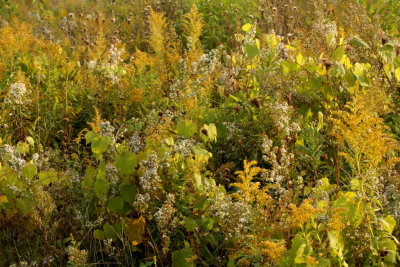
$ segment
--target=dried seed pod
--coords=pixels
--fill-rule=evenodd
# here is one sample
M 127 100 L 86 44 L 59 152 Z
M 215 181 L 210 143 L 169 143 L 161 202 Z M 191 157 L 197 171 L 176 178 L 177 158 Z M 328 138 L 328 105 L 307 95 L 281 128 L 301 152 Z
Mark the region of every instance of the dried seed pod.
M 321 60 L 323 64 L 326 68 L 328 71 L 334 64 L 333 62 L 328 60 L 327 58 L 324 58 Z
M 396 54 L 396 56 L 400 56 L 400 44 L 396 44 L 395 48 Z
M 259 109 L 261 106 L 261 101 L 259 99 L 255 98 L 254 97 L 251 101 L 251 104 L 255 107 Z
M 381 39 L 382 45 L 385 45 L 389 40 L 390 39 L 386 36 L 383 36 Z

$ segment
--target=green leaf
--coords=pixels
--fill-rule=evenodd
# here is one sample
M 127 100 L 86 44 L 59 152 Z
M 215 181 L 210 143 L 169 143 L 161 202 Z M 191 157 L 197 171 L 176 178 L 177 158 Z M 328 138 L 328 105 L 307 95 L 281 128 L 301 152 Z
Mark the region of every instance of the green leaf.
M 118 197 L 114 198 L 110 198 L 107 202 L 107 207 L 111 212 L 116 213 L 121 212 L 123 208 L 124 201 L 122 197 Z
M 328 234 L 329 241 L 330 245 L 330 248 L 333 249 L 334 253 L 341 258 L 343 257 L 343 252 L 344 246 L 343 241 L 341 237 L 338 233 L 333 231 L 329 231 Z
M 116 156 L 115 160 L 115 164 L 119 171 L 121 175 L 129 175 L 133 174 L 137 164 L 137 161 L 134 153 L 130 151 L 126 152 L 123 152 L 125 153 Z
M 282 70 L 283 74 L 285 75 L 291 72 L 296 71 L 300 68 L 299 67 L 296 63 L 287 61 L 283 61 L 281 62 Z
M 41 185 L 48 185 L 53 182 L 57 182 L 58 180 L 58 176 L 57 172 L 53 171 L 43 171 L 39 173 L 39 180 Z
M 208 156 L 209 154 L 209 152 L 205 149 L 202 148 L 198 146 L 197 146 L 192 149 L 192 150 L 195 155 L 202 156 Z
M 116 224 L 112 226 L 108 223 L 106 223 L 103 227 L 104 232 L 104 236 L 108 239 L 117 239 L 118 237 L 122 231 L 121 226 L 117 224 Z
M 197 127 L 195 123 L 189 120 L 186 120 L 182 122 L 179 122 L 176 129 L 178 134 L 184 137 L 189 138 L 193 136 L 197 131 Z
M 27 213 L 32 211 L 32 209 L 35 205 L 35 201 L 33 199 L 23 198 L 18 198 L 16 201 L 16 205 L 17 209 L 24 213 Z
M 187 231 L 195 231 L 198 226 L 196 222 L 197 221 L 188 217 L 184 217 L 184 218 L 181 222 L 181 224 L 185 227 Z
M 351 44 L 370 49 L 370 46 L 363 40 L 359 37 L 358 36 L 354 36 L 350 41 Z
M 97 229 L 93 231 L 93 237 L 96 239 L 100 240 L 104 240 L 105 238 L 104 232 L 102 230 L 98 229 Z
M 137 192 L 137 187 L 133 185 L 124 185 L 120 188 L 122 199 L 123 197 L 124 201 L 130 204 L 131 204 L 135 201 Z
M 175 267 L 186 267 L 195 266 L 195 265 L 192 259 L 194 255 L 192 250 L 186 241 L 185 247 L 172 253 L 172 266 Z
M 99 137 L 99 134 L 97 134 L 91 131 L 90 131 L 86 133 L 85 136 L 86 144 L 90 144 L 93 140 Z
M 100 154 L 106 152 L 109 145 L 111 141 L 111 137 L 109 136 L 103 136 L 105 137 L 100 137 L 92 142 L 92 149 L 93 153 L 98 154 Z
M 29 145 L 33 147 L 35 143 L 33 138 L 29 136 L 26 138 L 26 139 L 29 144 Z
M 388 214 L 385 218 L 381 218 L 380 221 L 381 221 L 381 225 L 382 229 L 390 234 L 392 234 L 393 231 L 396 225 L 396 221 L 393 216 L 389 215 Z
M 24 155 L 29 152 L 29 148 L 30 148 L 28 143 L 19 142 L 17 145 L 17 152 L 21 154 L 22 155 Z
M 344 52 L 344 47 L 343 45 L 338 47 L 337 47 L 334 52 L 333 51 L 332 58 L 333 58 L 338 61 L 341 61 L 345 53 Z
M 88 189 L 92 189 L 94 185 L 95 178 L 96 172 L 95 168 L 92 167 L 94 166 L 88 166 L 86 169 L 85 173 L 85 177 L 83 181 L 82 182 L 82 187 Z
M 101 200 L 103 200 L 107 194 L 110 187 L 110 183 L 107 181 L 103 179 L 97 179 L 94 184 L 94 190 L 97 197 Z
M 239 100 L 236 96 L 232 95 L 229 95 L 228 99 L 226 100 L 225 105 L 230 108 L 233 107 L 237 106 L 239 102 Z
M 28 163 L 24 165 L 21 170 L 23 176 L 29 179 L 32 179 L 37 173 L 37 168 L 34 164 L 30 163 Z
M 259 55 L 260 51 L 258 47 L 255 45 L 250 44 L 246 44 L 244 48 L 247 55 L 250 59 L 252 59 L 258 55 Z

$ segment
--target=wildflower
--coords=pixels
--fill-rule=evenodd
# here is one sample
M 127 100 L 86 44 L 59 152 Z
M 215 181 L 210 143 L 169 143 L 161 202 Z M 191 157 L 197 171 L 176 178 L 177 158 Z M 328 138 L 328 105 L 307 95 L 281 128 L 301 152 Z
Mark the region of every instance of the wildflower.
M 281 243 L 274 242 L 268 241 L 262 241 L 261 244 L 262 247 L 261 254 L 266 256 L 275 262 L 279 260 L 283 255 L 283 254 L 286 250 L 285 246 Z
M 17 82 L 12 84 L 11 84 L 9 92 L 7 97 L 5 100 L 5 102 L 15 105 L 21 105 L 25 103 L 26 101 L 25 97 L 28 91 L 26 87 L 25 83 L 21 82 Z

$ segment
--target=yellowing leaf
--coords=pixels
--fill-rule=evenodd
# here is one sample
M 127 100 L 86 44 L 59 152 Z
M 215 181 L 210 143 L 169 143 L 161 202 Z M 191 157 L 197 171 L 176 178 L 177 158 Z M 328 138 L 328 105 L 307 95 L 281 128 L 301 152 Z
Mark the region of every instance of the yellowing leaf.
M 299 53 L 296 58 L 296 62 L 300 65 L 303 65 L 304 63 L 304 59 L 301 53 Z
M 8 203 L 8 199 L 6 195 L 1 195 L 0 198 L 0 204 L 7 203 Z
M 140 216 L 140 218 L 130 221 L 126 226 L 125 232 L 129 240 L 133 245 L 137 245 L 141 243 L 143 240 L 143 236 L 145 232 L 145 225 L 146 223 L 144 218 Z
M 244 25 L 243 24 L 242 30 L 246 32 L 247 32 L 254 26 L 248 23 Z
M 400 81 L 400 67 L 399 67 L 395 69 L 395 76 L 398 81 Z

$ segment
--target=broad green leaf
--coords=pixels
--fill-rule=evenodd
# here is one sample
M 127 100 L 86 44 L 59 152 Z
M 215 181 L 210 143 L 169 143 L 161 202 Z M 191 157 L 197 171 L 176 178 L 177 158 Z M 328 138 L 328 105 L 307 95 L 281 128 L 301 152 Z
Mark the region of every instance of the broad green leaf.
M 137 192 L 137 187 L 133 185 L 124 185 L 120 188 L 122 199 L 123 197 L 124 201 L 130 204 L 131 204 L 135 201 Z
M 98 229 L 97 229 L 93 231 L 93 237 L 96 239 L 100 240 L 104 240 L 105 238 L 104 232 L 102 230 Z
M 122 197 L 115 197 L 117 198 L 112 198 L 108 199 L 107 203 L 107 207 L 111 212 L 116 213 L 121 212 L 123 208 L 124 200 Z
M 21 170 L 23 176 L 29 179 L 32 179 L 37 173 L 37 168 L 34 164 L 30 163 L 28 163 L 24 165 Z
M 17 145 L 17 152 L 21 154 L 22 155 L 26 155 L 24 154 L 28 153 L 30 148 L 28 143 L 19 142 Z
M 247 55 L 250 59 L 252 59 L 258 55 L 259 55 L 260 51 L 258 47 L 255 45 L 250 44 L 246 44 L 244 48 Z
M 283 61 L 281 62 L 282 70 L 283 74 L 285 75 L 291 72 L 296 71 L 300 68 L 299 67 L 296 63 L 287 61 Z
M 43 171 L 39 173 L 39 180 L 41 185 L 48 185 L 53 182 L 57 182 L 58 180 L 58 176 L 57 172 L 53 171 Z
M 336 48 L 332 55 L 333 58 L 338 61 L 342 60 L 343 56 L 345 55 L 344 50 L 344 46 L 340 46 Z
M 92 167 L 94 166 L 88 166 L 86 169 L 85 173 L 85 177 L 83 181 L 82 182 L 82 187 L 88 189 L 93 189 L 95 178 L 96 172 L 95 168 Z
M 189 120 L 184 120 L 186 121 L 180 122 L 178 123 L 177 128 L 177 133 L 182 136 L 188 138 L 192 137 L 197 131 L 197 127 L 195 123 Z
M 388 215 L 384 218 L 380 218 L 382 229 L 390 234 L 392 234 L 393 231 L 396 225 L 396 221 L 393 216 L 389 215 Z
M 130 151 L 126 152 L 122 153 L 124 154 L 117 155 L 115 160 L 115 164 L 122 176 L 123 175 L 131 175 L 134 171 L 137 164 L 137 161 L 134 153 Z
M 33 199 L 23 198 L 18 198 L 16 201 L 16 205 L 17 209 L 24 213 L 31 212 L 33 207 L 35 206 L 35 201 Z
M 104 137 L 99 137 L 99 138 L 93 141 L 92 142 L 92 149 L 93 153 L 98 154 L 100 154 L 106 152 L 109 145 L 111 141 L 111 137 L 109 136 L 102 136 Z
M 99 137 L 99 134 L 98 134 L 90 131 L 86 133 L 85 136 L 86 144 L 90 144 L 94 139 Z
M 185 227 L 187 231 L 192 231 L 196 230 L 196 229 L 198 226 L 196 222 L 197 221 L 188 217 L 184 217 L 184 218 L 181 222 L 181 224 Z
M 121 236 L 122 229 L 120 225 L 118 224 L 111 225 L 108 223 L 107 223 L 103 226 L 104 236 L 108 239 L 117 239 L 120 234 Z
M 97 179 L 94 184 L 94 191 L 97 197 L 101 200 L 103 200 L 107 194 L 110 187 L 110 183 L 107 181 L 103 179 Z
M 194 260 L 196 257 L 194 255 L 192 250 L 190 246 L 186 243 L 184 248 L 181 249 L 173 252 L 172 255 L 172 266 L 175 267 L 188 267 L 195 266 Z

